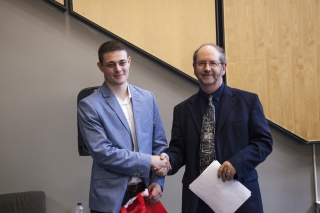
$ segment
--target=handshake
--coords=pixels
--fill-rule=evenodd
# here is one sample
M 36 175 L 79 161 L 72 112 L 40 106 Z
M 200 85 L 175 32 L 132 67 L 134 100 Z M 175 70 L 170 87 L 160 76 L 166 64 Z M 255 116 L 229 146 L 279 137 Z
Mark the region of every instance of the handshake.
M 162 153 L 160 156 L 154 155 L 151 156 L 151 168 L 158 176 L 162 177 L 167 175 L 168 171 L 172 169 L 171 166 L 169 159 L 169 157 L 166 153 Z

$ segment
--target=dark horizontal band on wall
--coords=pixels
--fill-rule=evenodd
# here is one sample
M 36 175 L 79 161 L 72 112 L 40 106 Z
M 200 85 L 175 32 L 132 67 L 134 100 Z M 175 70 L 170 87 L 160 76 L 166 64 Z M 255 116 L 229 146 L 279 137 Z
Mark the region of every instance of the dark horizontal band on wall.
M 305 144 L 315 144 L 320 143 L 320 141 L 308 141 L 294 134 L 280 126 L 273 122 L 269 120 L 268 121 L 269 125 L 289 136 L 295 140 L 301 142 Z
M 66 0 L 64 0 L 64 5 L 63 5 L 56 1 L 52 0 L 43 0 L 49 3 L 57 8 L 63 12 L 66 12 L 67 10 L 66 4 Z

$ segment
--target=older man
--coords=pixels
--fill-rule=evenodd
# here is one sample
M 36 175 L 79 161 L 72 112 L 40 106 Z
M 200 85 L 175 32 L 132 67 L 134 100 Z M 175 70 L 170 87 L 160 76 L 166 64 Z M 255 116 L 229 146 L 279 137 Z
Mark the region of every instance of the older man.
M 172 168 L 168 175 L 175 174 L 181 167 L 185 165 L 185 172 L 182 181 L 183 185 L 182 204 L 182 213 L 213 213 L 212 209 L 192 192 L 188 187 L 213 160 L 218 160 L 221 164 L 218 173 L 218 177 L 225 181 L 236 179 L 251 191 L 251 197 L 235 212 L 240 213 L 262 213 L 263 209 L 258 180 L 258 175 L 256 169 L 257 165 L 264 161 L 271 152 L 273 141 L 269 129 L 268 124 L 263 112 L 262 106 L 257 95 L 252 93 L 229 87 L 223 83 L 223 77 L 227 66 L 225 54 L 223 49 L 213 44 L 204 44 L 195 51 L 193 59 L 193 65 L 194 71 L 199 83 L 199 92 L 177 105 L 174 109 L 174 114 L 171 139 L 168 150 L 166 152 L 169 157 Z M 166 174 L 166 170 L 159 170 L 156 172 L 160 175 Z M 165 159 L 165 153 L 161 156 Z

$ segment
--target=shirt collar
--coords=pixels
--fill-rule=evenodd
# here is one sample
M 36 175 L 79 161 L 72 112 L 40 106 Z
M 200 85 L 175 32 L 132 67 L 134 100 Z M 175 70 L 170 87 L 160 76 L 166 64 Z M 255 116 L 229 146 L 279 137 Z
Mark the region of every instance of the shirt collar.
M 116 99 L 120 102 L 119 103 L 125 104 L 129 104 L 131 101 L 131 96 L 132 98 L 130 89 L 129 84 L 127 88 L 128 90 L 128 95 L 122 102 L 122 100 L 118 98 Z
M 131 93 L 129 85 L 128 86 L 128 92 L 129 96 L 128 94 L 129 98 L 130 100 L 132 96 L 131 97 Z
M 221 96 L 225 85 L 223 81 L 221 85 L 215 92 L 211 93 L 213 94 L 208 94 L 204 92 L 204 91 L 200 89 L 199 93 L 200 93 L 201 98 L 205 99 L 206 101 L 208 96 L 208 95 L 212 95 L 214 100 L 217 102 L 219 102 L 221 100 Z

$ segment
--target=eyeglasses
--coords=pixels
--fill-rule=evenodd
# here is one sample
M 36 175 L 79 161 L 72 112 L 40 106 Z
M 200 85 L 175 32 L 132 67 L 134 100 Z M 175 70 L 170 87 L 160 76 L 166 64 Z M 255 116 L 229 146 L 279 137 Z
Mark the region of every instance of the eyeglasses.
M 196 63 L 197 67 L 202 68 L 206 67 L 207 64 L 209 64 L 210 68 L 217 67 L 220 65 L 218 64 L 223 64 L 225 63 L 221 63 L 214 61 L 207 62 L 201 61 L 200 61 Z

